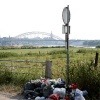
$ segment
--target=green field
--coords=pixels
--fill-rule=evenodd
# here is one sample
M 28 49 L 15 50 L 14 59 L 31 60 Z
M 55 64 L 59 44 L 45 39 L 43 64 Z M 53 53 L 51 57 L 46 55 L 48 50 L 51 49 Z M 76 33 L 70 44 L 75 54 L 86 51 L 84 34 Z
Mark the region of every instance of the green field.
M 47 60 L 52 61 L 52 77 L 56 79 L 60 77 L 67 81 L 66 66 L 67 59 L 65 58 L 67 57 L 66 52 L 67 52 L 65 48 L 43 48 L 25 49 L 15 49 L 17 48 L 13 49 L 0 50 L 0 60 L 19 60 L 19 62 L 7 61 L 0 61 L 0 71 L 5 70 L 6 73 L 2 74 L 0 74 L 0 84 L 5 84 L 11 83 L 23 86 L 23 84 L 30 79 L 40 78 L 38 77 L 43 75 L 44 75 L 45 71 L 37 68 L 37 69 L 34 67 L 45 67 L 45 65 L 40 63 L 34 63 L 28 62 L 28 60 L 32 60 L 47 61 Z M 96 95 L 100 90 L 98 87 L 100 87 L 100 56 L 99 54 L 98 60 L 98 64 L 99 65 L 95 66 L 95 59 L 96 53 L 100 54 L 100 49 L 92 48 L 76 48 L 70 47 L 69 50 L 69 60 L 70 62 L 69 67 L 69 71 L 70 83 L 76 83 L 83 89 L 87 89 L 89 92 L 94 90 L 93 95 Z M 29 75 L 21 74 L 12 74 L 12 72 L 27 72 L 28 74 Z M 5 67 L 4 65 L 11 66 L 18 66 L 15 68 Z M 19 68 L 24 66 L 25 67 L 27 66 L 28 68 Z M 24 60 L 27 62 L 22 62 L 20 61 Z M 34 73 L 34 75 L 30 75 L 30 73 Z M 33 67 L 31 68 L 29 68 L 29 66 Z M 2 81 L 4 82 L 6 83 L 2 83 Z M 39 76 L 38 75 L 39 73 Z M 10 80 L 7 80 L 8 79 Z
M 22 53 L 23 54 L 30 52 L 35 53 L 40 53 L 38 52 L 45 53 L 55 50 L 64 50 L 64 48 L 38 48 L 36 49 L 10 49 L 4 50 L 0 50 L 0 52 L 12 52 L 20 54 Z

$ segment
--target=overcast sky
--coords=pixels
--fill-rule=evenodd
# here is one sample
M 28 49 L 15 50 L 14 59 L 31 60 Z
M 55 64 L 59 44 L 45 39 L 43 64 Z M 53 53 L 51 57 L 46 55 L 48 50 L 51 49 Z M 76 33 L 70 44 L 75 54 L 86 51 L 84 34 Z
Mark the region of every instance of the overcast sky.
M 37 31 L 50 33 L 52 32 L 53 34 L 58 36 L 64 39 L 65 38 L 65 34 L 62 34 L 62 25 L 64 24 L 62 20 L 62 14 L 63 8 L 69 5 L 69 7 L 71 14 L 71 19 L 69 24 L 71 27 L 71 32 L 69 38 L 72 39 L 99 39 L 100 41 L 100 0 L 0 0 L 0 37 L 7 37 L 12 36 L 10 37 L 16 36 L 23 33 L 28 32 Z

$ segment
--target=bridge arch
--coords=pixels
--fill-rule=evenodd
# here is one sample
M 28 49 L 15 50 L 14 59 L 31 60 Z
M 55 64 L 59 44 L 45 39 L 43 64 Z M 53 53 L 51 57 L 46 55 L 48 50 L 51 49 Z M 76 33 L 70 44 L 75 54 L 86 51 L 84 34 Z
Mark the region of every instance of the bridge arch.
M 53 34 L 52 35 L 52 31 L 51 33 L 42 32 L 36 31 L 32 31 L 34 32 L 28 32 L 20 34 L 14 37 L 15 38 L 32 38 L 36 37 L 45 38 L 46 37 L 57 40 L 64 40 L 58 36 L 57 36 Z

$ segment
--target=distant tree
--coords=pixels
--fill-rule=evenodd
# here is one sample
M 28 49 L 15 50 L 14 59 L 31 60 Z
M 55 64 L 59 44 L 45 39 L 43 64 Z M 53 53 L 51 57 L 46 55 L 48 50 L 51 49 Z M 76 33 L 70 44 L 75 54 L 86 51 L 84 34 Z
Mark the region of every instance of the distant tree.
M 100 40 L 87 40 L 85 41 L 84 41 L 83 45 L 90 46 L 96 46 L 100 45 Z
M 96 47 L 96 48 L 100 48 L 100 45 L 99 45 L 97 46 Z

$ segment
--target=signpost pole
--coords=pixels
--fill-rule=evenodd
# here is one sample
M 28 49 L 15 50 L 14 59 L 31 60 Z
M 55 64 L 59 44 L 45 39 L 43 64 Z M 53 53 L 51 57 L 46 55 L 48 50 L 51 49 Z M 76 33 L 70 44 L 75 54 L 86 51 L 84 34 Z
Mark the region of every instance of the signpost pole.
M 62 28 L 64 28 L 62 30 L 64 34 L 65 32 L 65 40 L 66 54 L 66 78 L 67 76 L 66 82 L 68 87 L 70 81 L 69 74 L 69 40 L 70 26 L 69 27 L 70 16 L 69 5 L 63 9 L 63 11 L 62 15 L 63 21 L 65 25 L 64 24 Z
M 66 67 L 67 70 L 67 82 L 68 80 L 67 85 L 69 85 L 69 22 L 67 25 L 67 34 L 66 32 L 67 36 L 66 34 L 67 44 L 67 66 L 66 64 L 67 68 Z M 67 6 L 68 8 L 69 11 L 69 5 Z M 68 12 L 67 13 L 68 15 Z M 68 18 L 68 17 L 67 16 L 67 18 Z
M 66 51 L 66 74 L 67 80 L 66 78 L 67 84 L 68 86 L 69 82 L 69 34 L 65 34 L 65 39 Z

